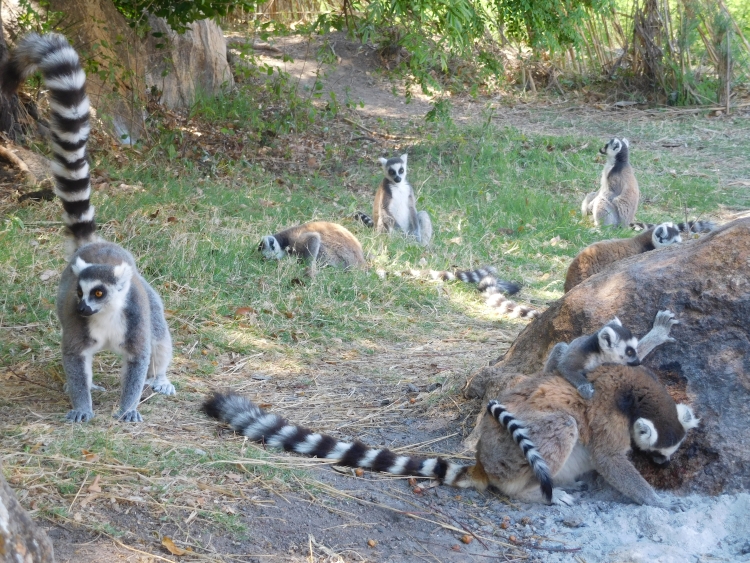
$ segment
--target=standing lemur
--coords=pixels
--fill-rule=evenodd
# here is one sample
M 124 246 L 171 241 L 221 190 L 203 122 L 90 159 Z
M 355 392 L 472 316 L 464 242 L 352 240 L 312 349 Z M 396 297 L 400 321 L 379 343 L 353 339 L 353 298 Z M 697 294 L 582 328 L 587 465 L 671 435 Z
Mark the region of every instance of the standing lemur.
M 62 199 L 63 219 L 71 239 L 72 257 L 62 274 L 57 296 L 57 312 L 62 328 L 62 359 L 66 377 L 66 386 L 72 405 L 66 419 L 75 422 L 89 421 L 94 415 L 91 396 L 93 355 L 104 348 L 123 355 L 122 386 L 119 410 L 114 416 L 121 421 L 138 422 L 142 420 L 137 408 L 145 383 L 161 394 L 174 395 L 176 390 L 165 375 L 172 356 L 172 342 L 159 296 L 139 273 L 132 255 L 117 244 L 101 241 L 96 234 L 94 208 L 90 203 L 90 173 L 86 150 L 89 133 L 89 100 L 85 91 L 86 77 L 76 52 L 62 35 L 52 33 L 47 35 L 29 34 L 22 39 L 0 70 L 3 91 L 8 94 L 15 92 L 23 80 L 39 68 L 49 91 L 51 148 L 54 156 L 55 193 Z
M 387 159 L 379 157 L 379 161 L 383 168 L 384 177 L 376 192 L 373 207 L 373 219 L 359 211 L 355 216 L 368 226 L 374 226 L 379 233 L 384 232 L 401 231 L 414 238 L 419 244 L 426 246 L 430 243 L 433 233 L 432 224 L 429 214 L 425 211 L 417 211 L 415 194 L 412 187 L 406 179 L 407 167 L 407 154 Z
M 633 222 L 637 208 L 640 194 L 638 184 L 629 161 L 629 141 L 625 139 L 612 138 L 599 152 L 606 156 L 606 162 L 602 173 L 599 190 L 588 194 L 582 203 L 581 211 L 583 216 L 592 215 L 596 226 L 626 226 Z

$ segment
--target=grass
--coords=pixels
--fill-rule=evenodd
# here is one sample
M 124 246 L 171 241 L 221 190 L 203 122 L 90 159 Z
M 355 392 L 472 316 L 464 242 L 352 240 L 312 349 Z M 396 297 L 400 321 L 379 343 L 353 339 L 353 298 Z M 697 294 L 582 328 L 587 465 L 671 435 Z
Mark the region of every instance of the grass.
M 732 181 L 750 177 L 747 164 L 738 162 L 750 144 L 730 121 L 706 124 L 701 115 L 669 120 L 646 115 L 642 120 L 581 118 L 575 126 L 555 112 L 541 110 L 532 119 L 505 124 L 488 119 L 467 125 L 417 123 L 405 127 L 413 140 L 388 149 L 391 154 L 409 153 L 409 178 L 418 193 L 418 208 L 428 210 L 436 227 L 435 245 L 425 250 L 402 238 L 377 235 L 349 219 L 355 210 L 369 210 L 379 174 L 380 149 L 334 136 L 336 128 L 349 132 L 349 124 L 321 116 L 329 138 L 317 129 L 302 141 L 292 136 L 276 137 L 271 148 L 293 156 L 314 154 L 315 164 L 272 169 L 264 159 L 224 161 L 221 175 L 214 176 L 174 151 L 154 161 L 95 151 L 94 168 L 111 179 L 93 195 L 103 235 L 132 251 L 144 276 L 163 297 L 176 349 L 171 375 L 178 390 L 177 398 L 149 397 L 142 406 L 144 425 L 122 425 L 109 419 L 117 401 L 119 358 L 104 353 L 95 357 L 94 378 L 109 390 L 93 396 L 97 417 L 87 425 L 60 424 L 69 404 L 61 391 L 60 332 L 54 309 L 57 275 L 64 266 L 58 201 L 14 209 L 0 236 L 0 356 L 7 393 L 0 401 L 4 431 L 0 443 L 5 472 L 26 506 L 56 520 L 88 514 L 81 504 L 97 474 L 103 489 L 89 525 L 112 535 L 124 533 L 111 512 L 142 511 L 148 527 L 166 519 L 179 524 L 195 509 L 198 518 L 230 533 L 246 534 L 245 524 L 230 508 L 240 494 L 249 499 L 259 488 L 273 494 L 301 486 L 316 487 L 304 469 L 315 463 L 222 437 L 199 413 L 200 401 L 211 388 L 231 387 L 258 397 L 302 423 L 326 430 L 366 437 L 373 429 L 401 425 L 404 416 L 459 413 L 453 407 L 465 377 L 511 340 L 525 322 L 499 318 L 484 308 L 474 289 L 459 283 L 437 283 L 392 275 L 383 280 L 372 271 L 379 266 L 395 274 L 409 267 L 440 269 L 494 264 L 504 278 L 524 283 L 521 299 L 539 308 L 561 296 L 566 266 L 581 248 L 604 237 L 629 236 L 629 231 L 596 230 L 578 216 L 582 196 L 596 188 L 603 163 L 595 151 L 606 139 L 600 130 L 621 131 L 636 139 L 631 156 L 644 194 L 638 218 L 653 221 L 681 219 L 686 207 L 690 217 L 721 217 L 723 209 L 750 206 L 746 189 L 732 187 Z M 256 249 L 261 236 L 313 218 L 341 222 L 359 237 L 373 267 L 370 271 L 322 270 L 314 280 L 303 277 L 304 267 L 292 260 L 264 262 Z M 195 115 L 231 121 L 242 104 L 221 99 L 216 107 L 194 108 Z M 423 393 L 411 414 L 401 389 L 406 382 L 443 384 L 442 390 Z M 674 150 L 663 146 L 665 138 L 705 143 L 703 150 Z M 738 166 L 709 173 L 722 155 Z M 710 129 L 711 142 L 701 141 L 702 129 Z

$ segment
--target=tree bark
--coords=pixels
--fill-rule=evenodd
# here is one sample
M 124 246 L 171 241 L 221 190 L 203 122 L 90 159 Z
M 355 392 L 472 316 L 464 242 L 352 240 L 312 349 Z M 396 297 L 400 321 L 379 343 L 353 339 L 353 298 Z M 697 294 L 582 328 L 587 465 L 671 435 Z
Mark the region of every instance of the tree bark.
M 11 140 L 15 140 L 23 133 L 20 124 L 20 118 L 22 114 L 22 108 L 17 95 L 6 96 L 0 89 L 0 131 L 6 134 Z M 2 12 L 0 9 L 0 64 L 4 63 L 8 55 L 9 50 L 5 38 L 2 17 Z

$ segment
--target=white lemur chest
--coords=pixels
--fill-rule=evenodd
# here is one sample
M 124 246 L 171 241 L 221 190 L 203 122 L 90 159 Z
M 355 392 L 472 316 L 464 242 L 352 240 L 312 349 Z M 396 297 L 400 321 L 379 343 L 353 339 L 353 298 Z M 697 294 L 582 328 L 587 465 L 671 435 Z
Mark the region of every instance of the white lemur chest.
M 553 476 L 555 483 L 562 485 L 575 483 L 579 477 L 595 468 L 590 455 L 588 448 L 579 441 L 574 447 L 571 453 L 559 471 Z
M 412 187 L 405 180 L 398 184 L 390 183 L 391 195 L 391 200 L 388 205 L 388 212 L 393 217 L 395 222 L 401 230 L 406 231 L 409 229 L 410 218 L 409 199 L 412 192 Z
M 108 350 L 121 354 L 125 353 L 124 346 L 127 329 L 127 324 L 124 313 L 121 309 L 113 311 L 102 311 L 88 318 L 88 326 L 89 338 L 93 342 L 93 346 L 87 351 L 92 354 L 102 350 Z
M 611 162 L 607 161 L 604 167 L 600 182 L 600 189 L 601 193 L 609 192 L 609 185 L 608 178 L 609 174 L 612 170 L 614 168 L 615 162 Z

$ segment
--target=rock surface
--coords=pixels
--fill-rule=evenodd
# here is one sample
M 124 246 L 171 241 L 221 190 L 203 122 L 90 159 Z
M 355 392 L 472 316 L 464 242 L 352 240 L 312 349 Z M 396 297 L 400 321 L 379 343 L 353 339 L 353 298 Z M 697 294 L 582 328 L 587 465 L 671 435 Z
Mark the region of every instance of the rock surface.
M 228 63 L 226 42 L 222 31 L 217 24 L 210 20 L 202 20 L 191 23 L 183 34 L 178 34 L 170 28 L 165 20 L 151 15 L 148 20 L 152 33 L 161 33 L 159 37 L 149 36 L 148 45 L 149 58 L 146 70 L 146 82 L 149 88 L 154 88 L 160 92 L 159 101 L 170 109 L 190 107 L 195 100 L 196 92 L 200 91 L 210 94 L 216 94 L 224 87 L 231 87 L 235 83 Z
M 738 219 L 699 239 L 626 259 L 581 283 L 553 305 L 522 332 L 508 351 L 495 365 L 480 370 L 472 376 L 466 390 L 467 396 L 482 397 L 484 402 L 496 397 L 511 384 L 516 374 L 531 374 L 541 370 L 547 355 L 555 343 L 593 332 L 616 315 L 637 337 L 642 337 L 650 328 L 657 311 L 669 308 L 681 322 L 670 332 L 677 342 L 661 345 L 643 363 L 654 371 L 676 400 L 691 402 L 702 422 L 683 445 L 668 468 L 659 471 L 636 455 L 634 461 L 646 478 L 656 487 L 711 494 L 731 491 L 750 490 L 750 314 L 750 219 Z M 472 435 L 467 442 L 475 442 L 478 436 Z
M 19 503 L 0 470 L 0 563 L 54 563 L 54 557 L 52 543 L 42 528 L 37 525 Z

